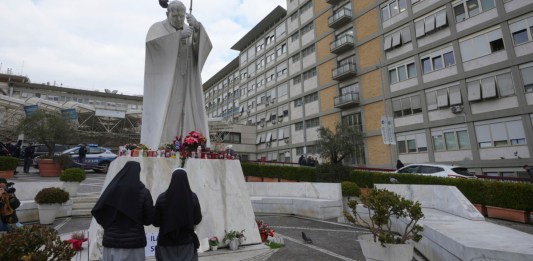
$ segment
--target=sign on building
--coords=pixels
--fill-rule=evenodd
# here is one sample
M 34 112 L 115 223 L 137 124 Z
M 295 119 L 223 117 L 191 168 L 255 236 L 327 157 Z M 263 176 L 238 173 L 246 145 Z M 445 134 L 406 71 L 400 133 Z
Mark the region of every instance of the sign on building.
M 393 117 L 382 116 L 381 119 L 381 132 L 383 139 L 383 143 L 386 144 L 390 144 L 394 145 L 396 144 L 395 140 L 394 131 L 394 126 Z

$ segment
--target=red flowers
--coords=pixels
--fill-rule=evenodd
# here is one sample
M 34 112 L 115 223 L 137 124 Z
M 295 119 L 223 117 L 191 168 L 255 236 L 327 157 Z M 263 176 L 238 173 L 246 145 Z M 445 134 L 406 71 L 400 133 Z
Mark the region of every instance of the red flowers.
M 266 241 L 266 237 L 267 238 L 269 237 L 267 236 L 274 237 L 274 229 L 270 228 L 263 220 L 256 219 L 256 223 L 258 227 L 260 235 L 263 240 L 264 237 Z

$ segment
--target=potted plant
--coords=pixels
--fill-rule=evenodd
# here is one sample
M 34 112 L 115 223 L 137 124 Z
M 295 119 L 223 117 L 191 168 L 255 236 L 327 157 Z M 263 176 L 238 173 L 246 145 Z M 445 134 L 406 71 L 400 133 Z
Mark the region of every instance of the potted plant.
M 421 240 L 423 228 L 418 223 L 424 216 L 419 202 L 414 202 L 406 199 L 393 192 L 388 191 L 384 189 L 373 189 L 368 196 L 363 196 L 361 199 L 362 205 L 368 209 L 368 216 L 364 217 L 356 210 L 358 201 L 354 200 L 350 200 L 348 204 L 353 213 L 344 212 L 345 217 L 353 224 L 359 224 L 359 220 L 365 226 L 367 226 L 372 234 L 364 235 L 359 237 L 359 241 L 364 255 L 368 260 L 408 260 L 412 260 L 414 247 L 410 242 L 411 240 L 417 242 Z M 391 220 L 402 218 L 409 220 L 406 226 L 400 233 L 392 231 L 392 224 Z
M 347 181 L 343 181 L 342 183 L 341 181 L 341 188 L 343 199 L 343 207 L 344 211 L 350 211 L 349 207 L 348 206 L 348 201 L 354 199 L 354 197 L 358 197 L 361 195 L 359 186 L 354 182 Z
M 0 178 L 13 178 L 15 169 L 18 165 L 19 159 L 14 157 L 6 156 L 0 156 Z
M 212 251 L 216 251 L 218 248 L 220 242 L 219 241 L 218 237 L 216 236 L 212 236 L 208 239 L 210 248 Z
M 63 188 L 68 192 L 70 196 L 76 196 L 80 183 L 86 179 L 86 176 L 85 171 L 79 168 L 69 168 L 64 170 L 60 176 L 60 181 L 64 182 Z
M 50 111 L 38 110 L 30 116 L 25 118 L 17 127 L 17 131 L 25 135 L 26 139 L 36 141 L 37 143 L 44 144 L 48 149 L 48 153 L 46 157 L 39 160 L 39 171 L 41 176 L 59 176 L 63 165 L 61 165 L 64 158 L 53 158 L 54 154 L 54 144 L 67 143 L 76 135 L 76 130 L 72 122 L 66 119 L 57 111 Z
M 244 234 L 245 230 L 244 228 L 242 231 L 241 229 L 241 231 L 237 233 L 237 237 L 239 240 L 239 244 L 242 245 L 243 245 L 246 240 L 246 238 Z
M 67 202 L 69 199 L 69 193 L 60 188 L 56 188 L 52 187 L 50 188 L 45 188 L 38 192 L 34 199 L 38 205 L 39 213 L 39 219 L 41 224 L 51 224 L 55 221 L 56 213 L 60 206 L 60 204 Z
M 224 243 L 228 245 L 230 250 L 234 250 L 238 249 L 239 245 L 239 240 L 237 236 L 238 236 L 239 232 L 234 230 L 226 231 L 225 229 L 225 234 L 223 240 Z

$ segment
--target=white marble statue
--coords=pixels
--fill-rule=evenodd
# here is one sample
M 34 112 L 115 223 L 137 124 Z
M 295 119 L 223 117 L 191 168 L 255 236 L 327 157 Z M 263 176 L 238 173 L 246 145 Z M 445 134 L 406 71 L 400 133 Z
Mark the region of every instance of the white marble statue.
M 192 14 L 187 14 L 184 4 L 179 1 L 173 1 L 168 3 L 166 20 L 153 24 L 148 32 L 146 40 L 146 52 L 141 142 L 151 148 L 155 149 L 164 144 L 172 143 L 176 136 L 185 137 L 190 131 L 197 130 L 207 137 L 209 136 L 202 86 L 201 73 L 203 66 L 212 47 L 210 40 L 202 24 L 198 22 Z M 186 17 L 188 25 L 184 23 Z

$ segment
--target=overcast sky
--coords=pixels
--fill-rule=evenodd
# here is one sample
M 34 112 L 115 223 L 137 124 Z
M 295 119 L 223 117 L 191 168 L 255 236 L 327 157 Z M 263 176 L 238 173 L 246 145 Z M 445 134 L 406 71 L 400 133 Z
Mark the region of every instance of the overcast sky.
M 120 93 L 129 94 L 143 94 L 145 42 L 146 32 L 152 24 L 166 18 L 165 9 L 160 7 L 157 0 L 0 0 L 0 72 L 4 73 L 11 67 L 13 74 L 28 76 L 33 83 L 54 83 L 58 86 L 101 91 L 105 89 L 116 90 Z M 238 52 L 229 48 L 278 5 L 286 9 L 286 0 L 193 0 L 193 14 L 205 27 L 213 44 L 213 49 L 203 69 L 202 80 L 206 81 L 229 62 L 237 56 Z M 184 3 L 188 10 L 190 1 L 185 0 Z

